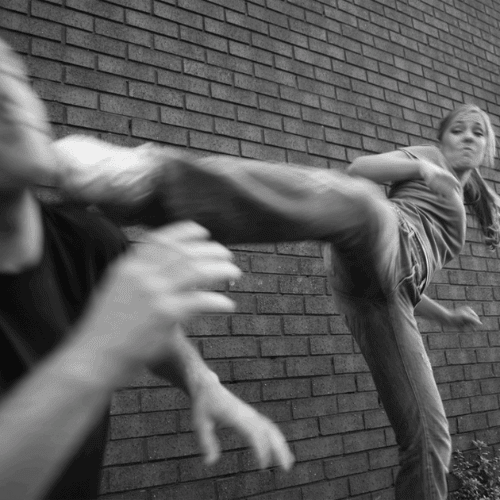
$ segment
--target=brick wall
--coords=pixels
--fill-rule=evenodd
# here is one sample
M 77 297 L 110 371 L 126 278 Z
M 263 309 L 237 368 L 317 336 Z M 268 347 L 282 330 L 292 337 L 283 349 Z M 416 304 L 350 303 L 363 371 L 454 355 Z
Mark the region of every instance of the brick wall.
M 300 163 L 321 168 L 343 168 L 356 156 L 434 140 L 437 121 L 458 102 L 475 102 L 489 112 L 497 128 L 500 124 L 500 6 L 496 0 L 441 0 L 247 0 L 1 0 L 0 23 L 4 36 L 26 57 L 36 90 L 45 100 L 58 137 L 79 131 L 131 146 L 152 140 L 194 151 Z M 145 373 L 113 396 L 111 426 L 102 485 L 103 500 L 215 499 L 292 500 L 324 499 L 389 500 L 398 459 L 394 438 L 363 359 L 331 302 L 317 243 L 303 242 L 294 244 L 242 245 L 233 248 L 245 277 L 224 289 L 239 304 L 236 315 L 197 318 L 188 329 L 203 355 L 232 390 L 278 422 L 290 440 L 298 461 L 292 474 L 285 475 L 275 470 L 258 471 L 242 441 L 227 429 L 220 432 L 225 454 L 214 468 L 203 468 L 191 429 L 188 399 L 178 390 Z M 496 447 L 500 446 L 500 336 L 499 331 L 500 261 L 484 247 L 477 225 L 470 219 L 467 242 L 461 255 L 436 275 L 428 294 L 449 306 L 468 303 L 479 313 L 484 324 L 480 331 L 463 333 L 442 329 L 436 322 L 419 321 L 449 418 L 455 446 L 466 450 L 477 437 Z M 482 172 L 493 183 L 500 181 L 497 170 Z

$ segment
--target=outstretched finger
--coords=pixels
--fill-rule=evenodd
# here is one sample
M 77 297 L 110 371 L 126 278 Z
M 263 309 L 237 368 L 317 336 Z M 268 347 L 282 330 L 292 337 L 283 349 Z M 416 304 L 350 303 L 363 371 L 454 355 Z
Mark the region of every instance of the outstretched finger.
M 272 428 L 270 431 L 268 438 L 269 438 L 269 445 L 273 456 L 275 461 L 281 469 L 285 471 L 289 471 L 293 465 L 295 461 L 295 459 L 284 437 L 281 432 L 277 429 Z
M 205 288 L 224 281 L 240 279 L 242 273 L 240 269 L 235 265 L 229 262 L 221 261 L 206 261 L 199 262 L 189 268 L 183 268 L 176 270 L 169 270 L 169 279 L 175 280 L 176 288 L 180 291 L 186 291 L 195 288 Z
M 204 456 L 204 462 L 208 465 L 212 465 L 220 458 L 220 447 L 216 435 L 214 422 L 208 418 L 194 418 L 194 425 L 196 434 L 197 434 L 199 445 Z
M 234 301 L 227 297 L 219 293 L 213 292 L 204 292 L 200 291 L 181 294 L 174 296 L 169 295 L 165 297 L 160 296 L 156 298 L 155 305 L 157 310 L 163 311 L 164 315 L 175 318 L 176 321 L 183 321 L 196 314 L 209 313 L 229 313 L 234 312 L 236 306 Z
M 168 243 L 172 241 L 188 241 L 196 239 L 207 239 L 210 237 L 210 233 L 206 228 L 195 222 L 190 220 L 172 223 L 150 232 L 149 235 L 150 239 L 159 243 Z

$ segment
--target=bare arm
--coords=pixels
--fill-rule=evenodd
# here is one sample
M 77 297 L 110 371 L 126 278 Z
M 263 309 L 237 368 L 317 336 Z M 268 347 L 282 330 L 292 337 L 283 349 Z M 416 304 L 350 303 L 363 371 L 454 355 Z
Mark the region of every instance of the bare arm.
M 2 444 L 2 452 L 0 456 L 0 488 L 4 497 L 14 500 L 39 500 L 63 468 L 66 462 L 105 410 L 112 392 L 124 379 L 124 375 L 117 365 L 109 364 L 100 351 L 92 353 L 66 345 L 47 358 L 3 399 L 0 405 L 0 440 Z
M 410 158 L 402 151 L 391 151 L 393 152 L 358 157 L 347 169 L 348 174 L 352 176 L 360 176 L 379 184 L 409 180 L 423 180 L 430 189 L 439 195 L 444 196 L 450 196 L 455 192 L 461 190 L 461 184 L 451 173 L 424 159 L 414 159 Z
M 192 410 L 193 426 L 206 463 L 211 465 L 220 458 L 220 447 L 215 431 L 216 427 L 230 427 L 244 437 L 256 457 L 260 467 L 264 468 L 276 463 L 285 471 L 290 469 L 294 460 L 283 436 L 275 424 L 226 389 L 220 382 L 216 374 L 211 371 L 199 354 L 186 337 L 178 324 L 173 333 L 171 347 L 161 361 L 152 366 L 152 372 L 171 381 L 185 390 L 190 395 Z
M 470 328 L 474 328 L 482 324 L 478 316 L 470 307 L 466 306 L 455 309 L 448 309 L 440 305 L 439 303 L 423 294 L 421 300 L 414 309 L 415 314 L 420 315 L 428 319 L 440 321 L 439 322 L 444 325 L 457 327 L 461 329 Z
M 415 314 L 422 316 L 428 319 L 435 320 L 439 321 L 441 323 L 446 324 L 450 317 L 452 311 L 442 306 L 437 302 L 426 295 L 422 295 L 421 300 L 417 305 L 414 310 Z
M 225 248 L 208 240 L 208 231 L 194 224 L 187 223 L 165 228 L 150 234 L 147 245 L 131 250 L 108 270 L 104 283 L 93 297 L 90 305 L 67 341 L 45 359 L 0 401 L 0 488 L 2 498 L 25 500 L 39 499 L 64 467 L 65 462 L 78 447 L 94 423 L 100 419 L 113 390 L 135 375 L 144 364 L 157 361 L 176 348 L 179 338 L 170 334 L 172 327 L 193 314 L 203 312 L 231 312 L 235 306 L 228 298 L 216 293 L 193 290 L 193 286 L 204 287 L 221 280 L 238 278 L 241 272 L 230 260 L 230 252 Z
M 361 176 L 379 184 L 406 180 L 423 179 L 422 170 L 422 162 L 409 158 L 403 151 L 393 151 L 391 152 L 373 155 L 361 156 L 355 159 L 347 169 L 347 173 L 352 176 Z

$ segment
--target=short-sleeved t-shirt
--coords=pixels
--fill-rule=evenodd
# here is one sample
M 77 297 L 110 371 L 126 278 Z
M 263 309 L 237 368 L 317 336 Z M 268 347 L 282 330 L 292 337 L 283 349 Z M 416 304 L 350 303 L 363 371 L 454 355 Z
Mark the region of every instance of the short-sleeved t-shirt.
M 0 287 L 3 298 L 0 304 L 0 396 L 18 379 L 29 370 L 64 338 L 83 311 L 94 287 L 100 279 L 108 264 L 126 249 L 127 242 L 120 230 L 110 222 L 97 214 L 82 209 L 41 205 L 44 229 L 44 246 L 42 259 L 38 264 L 17 274 L 0 274 Z M 67 500 L 96 499 L 98 492 L 100 471 L 105 443 L 108 414 L 104 414 L 71 463 L 65 469 L 46 498 L 50 500 L 63 499 Z
M 388 198 L 395 203 L 415 230 L 428 260 L 427 265 L 430 280 L 434 272 L 440 269 L 460 252 L 465 242 L 466 224 L 466 215 L 463 200 L 463 194 L 461 190 L 457 190 L 455 195 L 447 198 L 440 197 L 428 188 L 423 180 L 410 180 L 394 183 L 391 187 Z M 424 145 L 405 148 L 401 149 L 411 158 L 427 160 L 454 174 L 439 149 L 431 145 Z

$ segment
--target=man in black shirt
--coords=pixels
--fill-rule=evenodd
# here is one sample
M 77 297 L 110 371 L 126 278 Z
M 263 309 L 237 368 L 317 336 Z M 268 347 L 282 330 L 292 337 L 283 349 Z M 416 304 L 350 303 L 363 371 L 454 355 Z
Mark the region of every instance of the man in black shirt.
M 30 189 L 56 168 L 45 108 L 29 86 L 24 68 L 18 57 L 0 39 L 0 283 L 4 298 L 0 308 L 0 441 L 3 445 L 0 460 L 0 491 L 8 499 L 91 500 L 98 495 L 98 479 L 104 445 L 110 392 L 145 365 L 186 390 L 192 399 L 194 427 L 207 463 L 213 463 L 221 454 L 213 429 L 218 425 L 231 426 L 245 436 L 263 468 L 275 459 L 282 468 L 290 469 L 293 458 L 280 431 L 274 424 L 226 390 L 186 338 L 177 324 L 194 313 L 232 310 L 232 302 L 218 293 L 194 291 L 193 287 L 210 285 L 217 280 L 238 278 L 239 270 L 230 261 L 230 251 L 208 240 L 208 232 L 192 222 L 161 229 L 147 235 L 147 243 L 126 252 L 127 242 L 117 227 L 104 218 L 83 209 L 43 206 Z

